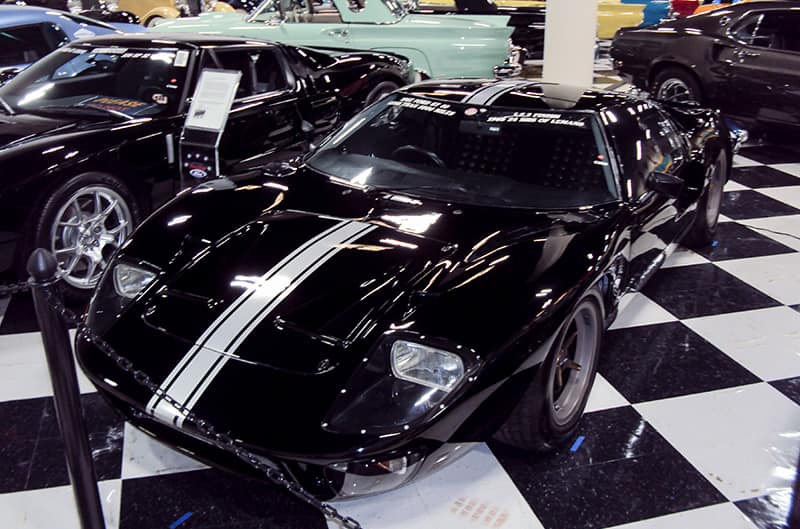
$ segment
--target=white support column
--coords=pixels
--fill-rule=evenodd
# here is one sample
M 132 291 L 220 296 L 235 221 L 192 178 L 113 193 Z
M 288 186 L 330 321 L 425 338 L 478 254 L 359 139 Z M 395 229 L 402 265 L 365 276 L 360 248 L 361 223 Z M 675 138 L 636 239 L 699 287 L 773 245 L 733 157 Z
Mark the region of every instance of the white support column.
M 546 19 L 543 79 L 547 82 L 553 82 L 581 86 L 591 86 L 593 82 L 594 57 L 597 29 L 597 0 L 548 0 L 546 10 Z

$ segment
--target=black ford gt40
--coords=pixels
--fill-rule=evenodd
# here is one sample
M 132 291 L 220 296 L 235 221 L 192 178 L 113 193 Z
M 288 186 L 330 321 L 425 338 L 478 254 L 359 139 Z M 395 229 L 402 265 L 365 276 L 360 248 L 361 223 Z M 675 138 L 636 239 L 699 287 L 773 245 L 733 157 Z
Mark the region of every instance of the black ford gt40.
M 170 199 L 187 183 L 179 175 L 178 145 L 189 104 L 201 72 L 204 68 L 239 70 L 242 76 L 219 148 L 221 169 L 232 178 L 258 173 L 265 163 L 304 154 L 309 141 L 328 133 L 335 125 L 410 80 L 408 61 L 392 55 L 366 52 L 331 53 L 267 42 L 228 37 L 148 35 L 95 37 L 59 48 L 0 88 L 0 272 L 15 267 L 23 276 L 24 265 L 33 248 L 47 248 L 57 255 L 67 288 L 76 295 L 94 288 L 112 253 L 147 213 Z
M 717 224 L 722 189 L 731 167 L 732 140 L 715 112 L 657 104 L 623 95 L 524 81 L 461 81 L 423 83 L 398 91 L 351 119 L 297 169 L 273 164 L 262 178 L 245 184 L 222 178 L 181 194 L 147 220 L 123 246 L 101 279 L 87 316 L 88 325 L 161 387 L 158 391 L 147 390 L 84 338 L 77 341 L 79 361 L 91 380 L 136 426 L 217 466 L 240 468 L 224 452 L 206 442 L 187 412 L 207 420 L 260 456 L 281 466 L 318 497 L 359 496 L 390 489 L 452 461 L 466 444 L 494 437 L 523 449 L 547 449 L 573 436 L 593 383 L 604 330 L 614 318 L 621 295 L 638 290 L 682 238 L 694 244 L 710 243 Z M 180 403 L 180 411 L 167 402 L 162 393 Z

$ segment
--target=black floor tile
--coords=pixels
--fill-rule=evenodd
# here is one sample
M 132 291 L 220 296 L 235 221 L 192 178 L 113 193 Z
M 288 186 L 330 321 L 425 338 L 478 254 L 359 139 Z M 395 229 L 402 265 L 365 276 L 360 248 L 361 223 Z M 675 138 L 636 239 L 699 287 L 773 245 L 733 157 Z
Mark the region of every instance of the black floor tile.
M 800 513 L 791 513 L 793 499 L 791 490 L 781 490 L 772 494 L 751 499 L 735 502 L 736 506 L 749 518 L 758 529 L 797 529 L 800 525 Z
M 724 193 L 723 201 L 721 209 L 722 214 L 734 220 L 752 219 L 775 216 L 791 215 L 800 213 L 800 211 L 784 203 L 773 199 L 755 191 L 746 190 L 744 191 L 733 191 Z
M 197 471 L 128 480 L 123 481 L 120 516 L 120 529 L 140 529 L 144 527 L 167 528 L 191 511 L 191 516 L 180 525 L 180 529 L 220 529 L 224 528 L 247 529 L 323 529 L 327 527 L 322 515 L 313 508 L 273 486 L 227 474 L 217 470 L 210 469 Z
M 742 148 L 739 153 L 741 156 L 760 163 L 769 164 L 794 163 L 800 161 L 800 153 L 797 148 L 791 146 L 773 145 L 760 145 L 756 146 Z
M 796 403 L 800 405 L 800 377 L 793 378 L 770 382 L 770 384 Z
M 790 174 L 768 166 L 758 166 L 754 167 L 736 167 L 732 169 L 731 180 L 751 188 L 762 188 L 800 185 L 800 178 Z M 800 155 L 797 155 L 799 160 Z
M 551 463 L 541 462 L 550 455 L 518 454 L 494 444 L 491 448 L 546 529 L 593 529 L 628 523 L 684 510 L 720 503 L 726 500 L 708 480 L 704 477 L 630 407 L 588 414 L 584 419 L 579 432 L 586 438 L 574 454 L 564 449 L 555 455 Z
M 710 391 L 760 382 L 760 379 L 680 322 L 661 324 L 622 329 L 611 331 L 605 337 L 598 370 L 629 402 L 636 403 Z
M 724 260 L 766 256 L 787 253 L 795 253 L 793 249 L 780 243 L 745 226 L 732 222 L 726 222 L 718 225 L 715 244 L 697 252 L 712 261 L 720 261 Z
M 0 475 L 0 493 L 12 492 L 66 485 L 69 483 L 63 447 L 52 398 L 47 397 L 0 403 Z M 123 420 L 117 416 L 98 394 L 89 394 L 80 396 L 98 480 L 118 479 L 121 474 L 123 435 Z
M 682 319 L 778 306 L 778 302 L 713 264 L 707 264 L 662 269 L 643 288 L 644 294 L 680 319 Z

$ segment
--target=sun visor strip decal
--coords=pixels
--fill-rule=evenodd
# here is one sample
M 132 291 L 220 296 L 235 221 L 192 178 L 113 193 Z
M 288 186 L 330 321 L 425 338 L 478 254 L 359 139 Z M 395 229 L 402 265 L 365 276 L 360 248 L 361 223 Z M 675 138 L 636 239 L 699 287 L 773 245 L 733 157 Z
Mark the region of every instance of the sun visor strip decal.
M 148 411 L 161 420 L 181 426 L 183 418 L 174 407 L 159 397 L 165 393 L 191 410 L 196 404 L 227 362 L 234 357 L 237 349 L 262 321 L 304 281 L 346 245 L 362 237 L 378 227 L 366 223 L 346 221 L 334 226 L 300 247 L 264 275 L 255 286 L 246 292 L 224 313 L 207 330 L 160 386 L 160 392 L 152 397 L 147 406 Z

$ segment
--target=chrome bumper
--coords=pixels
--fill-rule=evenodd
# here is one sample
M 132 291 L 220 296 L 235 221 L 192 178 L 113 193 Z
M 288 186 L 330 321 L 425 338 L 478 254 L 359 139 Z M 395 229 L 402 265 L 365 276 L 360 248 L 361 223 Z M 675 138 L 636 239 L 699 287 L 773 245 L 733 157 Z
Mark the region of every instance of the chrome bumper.
M 515 77 L 520 75 L 522 71 L 522 65 L 520 62 L 522 54 L 522 48 L 515 46 L 511 46 L 509 55 L 503 64 L 494 67 L 493 72 L 496 77 L 501 78 Z

